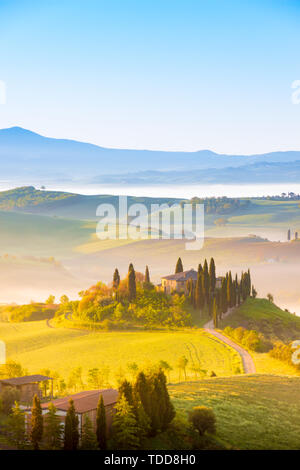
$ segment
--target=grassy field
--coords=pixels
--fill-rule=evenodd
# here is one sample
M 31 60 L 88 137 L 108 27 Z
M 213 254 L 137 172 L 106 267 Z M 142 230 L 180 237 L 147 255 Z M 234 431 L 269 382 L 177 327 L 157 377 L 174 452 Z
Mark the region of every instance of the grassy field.
M 173 368 L 170 377 L 171 382 L 176 382 L 184 376 L 179 377 L 179 371 L 176 366 L 176 361 L 184 354 L 189 360 L 187 368 L 188 379 L 192 380 L 195 376 L 191 369 L 193 363 L 205 370 L 210 374 L 213 370 L 219 377 L 234 374 L 238 368 L 242 369 L 240 359 L 235 351 L 198 329 L 175 331 L 110 332 L 89 332 L 81 330 L 73 330 L 61 328 L 49 328 L 44 321 L 15 324 L 0 323 L 0 338 L 6 342 L 8 358 L 18 361 L 31 373 L 37 373 L 42 369 L 47 368 L 57 371 L 63 378 L 68 378 L 71 369 L 81 366 L 86 374 L 89 369 L 104 364 L 110 368 L 110 383 L 115 384 L 115 375 L 122 368 L 125 375 L 130 375 L 127 369 L 128 363 L 135 362 L 141 367 L 154 364 L 161 360 L 167 361 Z
M 300 371 L 290 365 L 289 364 L 279 360 L 272 357 L 267 353 L 257 353 L 251 352 L 251 355 L 254 361 L 257 373 L 262 374 L 271 374 L 293 376 L 300 376 Z
M 266 375 L 254 375 L 252 376 L 238 376 L 227 378 L 213 378 L 194 382 L 171 385 L 169 389 L 177 410 L 186 415 L 188 411 L 195 406 L 204 405 L 213 408 L 217 418 L 217 436 L 224 441 L 228 442 L 234 449 L 300 449 L 300 377 L 286 377 Z
M 227 326 L 235 327 L 243 326 L 248 329 L 253 329 L 264 334 L 264 336 L 274 341 L 279 340 L 287 342 L 300 338 L 300 318 L 281 309 L 271 302 L 265 299 L 258 299 L 248 298 L 246 302 L 244 303 L 220 323 L 220 327 L 223 328 Z

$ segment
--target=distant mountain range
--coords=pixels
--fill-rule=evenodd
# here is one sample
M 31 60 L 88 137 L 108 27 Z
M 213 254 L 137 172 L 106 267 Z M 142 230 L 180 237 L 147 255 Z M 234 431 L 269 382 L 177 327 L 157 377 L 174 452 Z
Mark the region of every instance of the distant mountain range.
M 100 147 L 92 144 L 68 140 L 48 138 L 19 127 L 0 130 L 0 162 L 1 180 L 10 180 L 30 184 L 57 182 L 68 182 L 133 184 L 204 183 L 269 182 L 300 182 L 300 151 L 275 152 L 258 155 L 233 155 L 217 154 L 208 150 L 203 150 L 195 152 L 181 152 L 111 149 Z

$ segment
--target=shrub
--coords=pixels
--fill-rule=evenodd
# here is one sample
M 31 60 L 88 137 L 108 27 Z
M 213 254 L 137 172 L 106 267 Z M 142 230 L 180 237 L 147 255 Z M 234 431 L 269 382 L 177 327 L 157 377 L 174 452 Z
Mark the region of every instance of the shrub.
M 0 395 L 0 409 L 5 415 L 9 415 L 15 402 L 18 402 L 20 399 L 20 395 L 19 391 L 15 388 L 7 388 L 2 391 Z
M 189 413 L 189 420 L 194 428 L 198 431 L 201 436 L 207 432 L 213 434 L 216 432 L 216 419 L 214 413 L 212 409 L 204 406 L 193 407 L 195 408 Z

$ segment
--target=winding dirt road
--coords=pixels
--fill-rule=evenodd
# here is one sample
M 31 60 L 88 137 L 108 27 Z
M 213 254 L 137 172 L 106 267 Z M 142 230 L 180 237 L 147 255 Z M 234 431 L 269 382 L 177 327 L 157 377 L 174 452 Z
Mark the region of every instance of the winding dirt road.
M 245 374 L 254 374 L 256 371 L 254 363 L 252 358 L 248 351 L 243 348 L 227 337 L 214 329 L 213 320 L 211 320 L 204 325 L 204 330 L 220 340 L 231 347 L 238 352 L 241 357 Z M 231 310 L 226 313 L 226 316 L 230 314 Z

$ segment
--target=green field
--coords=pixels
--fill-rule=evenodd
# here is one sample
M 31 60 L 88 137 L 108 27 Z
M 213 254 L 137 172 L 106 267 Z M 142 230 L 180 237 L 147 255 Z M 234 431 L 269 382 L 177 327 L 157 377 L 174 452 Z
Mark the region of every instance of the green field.
M 217 419 L 217 437 L 228 443 L 235 449 L 300 449 L 300 377 L 254 375 L 252 376 L 239 376 L 227 378 L 212 378 L 199 381 L 169 386 L 170 393 L 177 410 L 186 416 L 188 411 L 195 406 L 204 405 L 213 408 Z
M 240 359 L 235 351 L 198 329 L 175 331 L 110 332 L 91 332 L 58 328 L 49 328 L 44 321 L 14 324 L 0 323 L 0 338 L 6 342 L 8 358 L 19 362 L 31 373 L 37 373 L 42 369 L 47 368 L 57 371 L 63 377 L 67 379 L 71 369 L 81 366 L 85 374 L 90 369 L 104 364 L 110 368 L 110 383 L 115 384 L 115 374 L 122 368 L 125 375 L 129 375 L 127 368 L 128 363 L 135 362 L 141 367 L 154 364 L 161 360 L 166 361 L 174 368 L 169 377 L 171 381 L 176 382 L 185 378 L 179 376 L 179 372 L 176 366 L 176 362 L 180 356 L 185 355 L 188 359 L 187 375 L 190 380 L 196 378 L 191 369 L 194 360 L 195 365 L 199 365 L 198 356 L 202 368 L 210 374 L 212 370 L 219 376 L 224 376 L 234 374 L 238 367 L 242 370 Z

